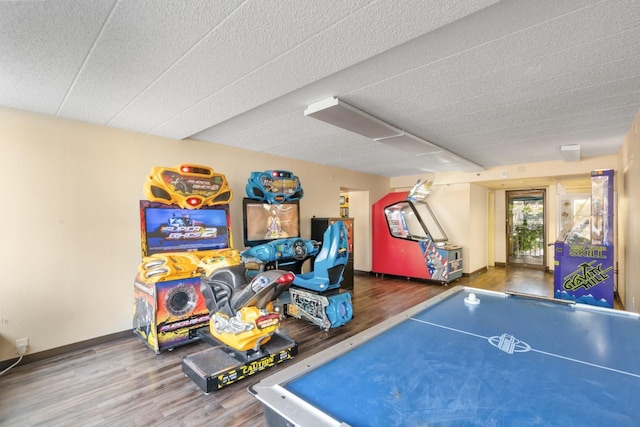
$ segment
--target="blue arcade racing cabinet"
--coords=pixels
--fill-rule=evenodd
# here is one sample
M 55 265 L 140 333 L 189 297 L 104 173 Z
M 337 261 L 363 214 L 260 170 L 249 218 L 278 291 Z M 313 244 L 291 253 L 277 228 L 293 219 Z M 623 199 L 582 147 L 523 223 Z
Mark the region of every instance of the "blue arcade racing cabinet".
M 300 260 L 312 259 L 313 268 L 310 272 L 296 274 L 293 285 L 274 302 L 276 306 L 279 306 L 284 314 L 309 321 L 326 330 L 344 325 L 353 318 L 353 309 L 350 292 L 341 292 L 340 287 L 349 256 L 346 225 L 342 222 L 338 221 L 330 225 L 325 232 L 321 243 L 300 238 L 280 239 L 243 251 L 242 255 L 245 265 L 256 264 L 262 270 L 266 264 L 278 266 L 278 262 L 286 264 L 292 260 Z
M 283 269 L 293 271 L 296 276 L 291 287 L 273 303 L 281 309 L 281 313 L 311 322 L 326 330 L 344 325 L 353 318 L 353 309 L 350 292 L 342 288 L 346 266 L 350 264 L 349 230 L 343 221 L 337 221 L 327 226 L 321 241 L 300 238 L 300 215 L 298 202 L 304 195 L 299 178 L 290 171 L 268 170 L 263 172 L 252 172 L 245 187 L 247 196 L 243 203 L 243 226 L 245 245 L 250 247 L 242 252 L 243 265 L 252 267 L 256 272 L 272 269 Z M 302 273 L 303 265 L 309 259 L 311 263 L 311 271 Z M 267 218 L 263 215 L 265 211 L 272 213 Z

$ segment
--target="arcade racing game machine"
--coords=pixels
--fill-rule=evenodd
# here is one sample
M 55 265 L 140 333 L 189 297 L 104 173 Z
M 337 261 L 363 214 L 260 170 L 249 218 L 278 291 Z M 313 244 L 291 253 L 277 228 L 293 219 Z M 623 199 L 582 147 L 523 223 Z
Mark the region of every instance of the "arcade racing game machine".
M 419 180 L 410 192 L 389 193 L 373 205 L 372 216 L 373 228 L 372 237 L 373 243 L 372 272 L 379 274 L 387 274 L 409 278 L 417 278 L 447 284 L 462 277 L 462 247 L 448 243 L 448 238 L 426 201 L 427 196 L 430 192 L 431 182 L 423 182 Z
M 192 332 L 209 325 L 209 313 L 200 290 L 201 259 L 214 254 L 240 257 L 232 251 L 229 205 L 232 195 L 224 175 L 214 173 L 213 169 L 197 165 L 180 165 L 174 168 L 154 167 L 144 184 L 143 191 L 148 200 L 140 201 L 141 242 L 143 260 L 139 267 L 134 286 L 134 331 L 145 344 L 157 353 L 200 339 Z
M 614 170 L 594 170 L 591 174 L 591 196 L 589 201 L 583 205 L 569 224 L 563 229 L 554 245 L 554 297 L 560 299 L 609 308 L 614 308 L 614 276 L 615 270 L 614 231 Z
M 247 198 L 243 202 L 245 245 L 250 247 L 241 253 L 244 265 L 254 265 L 254 271 L 267 271 L 275 268 L 293 271 L 296 275 L 292 286 L 273 303 L 283 314 L 306 320 L 326 330 L 343 325 L 351 320 L 353 316 L 351 293 L 340 289 L 344 271 L 349 259 L 348 231 L 343 221 L 336 221 L 324 231 L 322 242 L 300 238 L 299 232 L 299 214 L 298 201 L 304 194 L 297 176 L 288 171 L 270 170 L 263 172 L 252 172 L 246 187 Z M 302 274 L 303 263 L 311 259 L 312 271 Z
M 207 393 L 293 357 L 298 349 L 296 343 L 277 334 L 280 319 L 271 302 L 292 285 L 294 274 L 281 270 L 264 271 L 249 278 L 238 251 L 232 249 L 231 228 L 228 205 L 232 195 L 224 175 L 214 173 L 213 169 L 197 165 L 180 165 L 174 168 L 154 167 L 144 187 L 144 191 L 149 200 L 141 202 L 141 221 L 143 233 L 143 260 L 135 280 L 134 332 L 157 353 L 197 340 L 204 340 L 213 347 L 186 357 L 183 361 L 183 372 Z

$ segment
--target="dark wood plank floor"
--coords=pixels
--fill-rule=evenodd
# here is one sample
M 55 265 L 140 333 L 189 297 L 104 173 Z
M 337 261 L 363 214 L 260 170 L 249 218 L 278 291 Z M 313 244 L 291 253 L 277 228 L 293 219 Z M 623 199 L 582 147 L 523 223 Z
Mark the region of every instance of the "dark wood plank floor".
M 247 391 L 248 386 L 280 369 L 298 361 L 368 328 L 449 288 L 441 285 L 406 279 L 356 274 L 353 295 L 355 318 L 345 326 L 325 332 L 303 321 L 291 318 L 285 319 L 282 331 L 298 342 L 298 356 L 293 360 L 244 380 L 206 396 L 194 383 L 182 374 L 181 360 L 185 356 L 209 347 L 203 343 L 191 344 L 157 356 L 134 336 L 26 365 L 19 365 L 0 378 L 0 426 L 198 426 L 202 425 L 223 426 L 265 426 L 261 405 Z M 551 297 L 553 292 L 553 275 L 538 270 L 497 267 L 471 277 L 465 277 L 448 286 L 462 285 L 501 291 L 507 290 Z

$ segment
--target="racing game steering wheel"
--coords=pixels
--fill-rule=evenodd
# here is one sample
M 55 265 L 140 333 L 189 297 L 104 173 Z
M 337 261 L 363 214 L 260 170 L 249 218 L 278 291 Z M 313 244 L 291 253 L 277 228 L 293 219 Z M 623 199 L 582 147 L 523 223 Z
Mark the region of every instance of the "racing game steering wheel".
M 294 259 L 299 260 L 303 260 L 307 258 L 308 254 L 308 250 L 305 241 L 301 239 L 297 239 L 299 240 L 295 240 L 292 244 L 292 255 Z

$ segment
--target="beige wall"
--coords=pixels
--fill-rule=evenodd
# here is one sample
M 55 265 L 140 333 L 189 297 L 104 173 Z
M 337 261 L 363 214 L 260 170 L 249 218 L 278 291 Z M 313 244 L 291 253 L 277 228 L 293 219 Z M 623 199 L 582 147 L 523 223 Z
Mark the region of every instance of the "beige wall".
M 503 180 L 503 176 L 507 176 L 511 180 L 525 180 L 543 177 L 569 177 L 582 174 L 589 175 L 593 169 L 618 169 L 618 156 L 611 155 L 584 159 L 579 162 L 569 163 L 562 161 L 503 166 L 476 173 L 449 173 L 417 175 L 391 178 L 390 183 L 391 187 L 397 190 L 411 188 L 418 178 L 433 180 L 432 193 L 429 197 L 431 207 L 441 204 L 467 212 L 471 218 L 465 218 L 462 222 L 450 221 L 451 225 L 443 225 L 452 242 L 463 246 L 464 263 L 463 272 L 471 273 L 483 267 L 506 262 L 505 190 L 486 189 L 487 193 L 479 194 L 477 189 Z M 558 233 L 555 229 L 556 207 L 556 184 L 542 186 L 546 191 L 547 209 L 547 242 L 554 242 Z M 494 214 L 493 223 L 493 236 L 476 234 L 477 229 L 488 230 L 487 224 L 492 218 L 488 216 L 490 211 Z M 447 189 L 463 183 L 467 186 L 467 194 L 456 191 L 448 192 Z M 553 251 L 547 251 L 547 265 L 553 270 Z M 490 209 L 481 199 L 489 195 L 494 204 Z M 456 230 L 457 224 L 463 224 L 462 229 Z M 441 222 L 445 221 L 444 217 L 438 216 Z M 453 212 L 446 210 L 447 216 Z M 480 221 L 485 221 L 483 228 Z M 488 253 L 490 247 L 494 252 Z M 474 207 L 472 212 L 468 206 Z M 470 221 L 474 222 L 473 228 Z
M 355 269 L 367 272 L 371 271 L 371 255 L 372 251 L 371 246 L 371 206 L 373 203 L 370 199 L 369 191 L 349 191 L 350 205 L 349 216 L 354 218 L 354 252 L 353 256 Z
M 636 159 L 640 159 L 640 111 L 631 126 L 627 134 L 619 154 L 619 169 L 616 177 L 618 184 L 618 219 L 617 244 L 616 251 L 618 255 L 618 290 L 626 310 L 640 313 L 640 251 L 640 243 L 638 243 L 640 234 L 640 216 L 636 213 L 640 212 L 640 164 Z
M 470 249 L 465 238 L 469 231 L 470 212 L 469 183 L 459 183 L 442 186 L 432 186 L 431 193 L 428 199 L 428 203 L 438 221 L 447 235 L 450 243 L 462 246 L 463 272 L 469 272 L 469 259 Z
M 494 191 L 487 191 L 487 210 L 488 214 L 487 223 L 487 266 L 495 266 L 496 246 L 496 232 L 495 232 L 497 224 L 496 223 L 496 205 L 495 198 L 496 196 Z
M 545 162 L 512 165 L 489 168 L 480 172 L 451 172 L 435 174 L 414 175 L 391 178 L 390 184 L 392 188 L 411 188 L 419 178 L 432 180 L 434 186 L 458 183 L 477 183 L 481 185 L 494 182 L 501 182 L 505 180 L 504 176 L 510 181 L 515 182 L 528 179 L 544 177 L 552 177 L 561 178 L 584 174 L 589 174 L 594 169 L 616 169 L 618 165 L 618 155 L 613 155 L 586 158 L 576 162 L 567 163 L 561 160 L 556 160 Z
M 271 169 L 291 170 L 299 176 L 306 194 L 301 201 L 301 232 L 303 237 L 310 237 L 310 217 L 315 216 L 339 216 L 339 188 L 356 188 L 366 192 L 372 200 L 377 200 L 389 191 L 389 179 L 280 157 L 191 140 L 179 141 L 99 126 L 0 108 L 0 157 L 4 164 L 0 173 L 3 184 L 0 258 L 2 275 L 0 282 L 0 361 L 15 358 L 15 339 L 26 337 L 30 339 L 30 354 L 130 329 L 132 325 L 133 282 L 140 259 L 139 200 L 144 198 L 142 186 L 152 166 L 170 166 L 189 162 L 210 166 L 227 177 L 234 195 L 231 205 L 234 248 L 242 249 L 242 222 L 241 201 L 245 194 L 244 188 L 251 171 Z M 356 269 L 369 270 L 370 251 L 369 234 L 361 231 L 361 236 L 367 243 L 358 248 L 359 258 L 353 260 Z
M 488 266 L 488 251 L 489 245 L 487 224 L 489 211 L 488 206 L 488 189 L 481 186 L 472 184 L 470 187 L 470 193 L 469 228 L 468 235 L 471 241 L 475 243 L 472 250 L 467 258 L 470 272 L 473 273 Z
M 410 176 L 390 179 L 192 140 L 179 141 L 99 126 L 0 108 L 0 158 L 5 162 L 1 174 L 3 187 L 0 259 L 3 277 L 0 283 L 0 361 L 15 358 L 15 339 L 26 337 L 30 338 L 30 353 L 38 352 L 126 330 L 131 328 L 133 281 L 140 258 L 138 201 L 143 198 L 142 185 L 151 168 L 191 162 L 210 166 L 227 177 L 235 195 L 231 205 L 234 247 L 242 249 L 241 203 L 247 178 L 253 170 L 282 169 L 294 171 L 300 178 L 306 193 L 301 203 L 302 237 L 309 237 L 311 216 L 339 216 L 339 190 L 349 188 L 352 214 L 356 219 L 355 269 L 366 271 L 371 270 L 370 206 L 390 191 L 411 188 L 418 178 L 435 180 L 430 203 L 452 242 L 463 246 L 466 274 L 494 262 L 505 262 L 504 190 L 487 190 L 481 183 L 501 179 L 505 171 L 511 179 L 582 174 L 595 169 L 612 168 L 618 171 L 620 285 L 626 308 L 638 313 L 640 290 L 640 245 L 637 238 L 640 228 L 637 217 L 626 212 L 640 212 L 640 169 L 634 159 L 639 155 L 638 116 L 631 128 L 619 155 L 601 157 L 570 164 L 559 161 L 495 168 L 479 173 L 448 173 L 435 176 Z M 555 198 L 555 185 L 548 188 L 548 200 Z M 494 228 L 488 227 L 490 212 L 495 213 Z M 555 230 L 548 230 L 549 242 L 555 239 Z M 555 218 L 555 212 L 548 212 L 548 218 Z
M 495 190 L 495 195 L 494 199 L 495 205 L 494 211 L 495 211 L 494 231 L 495 251 L 494 257 L 495 263 L 506 264 L 507 257 L 506 224 L 506 191 L 502 190 Z

